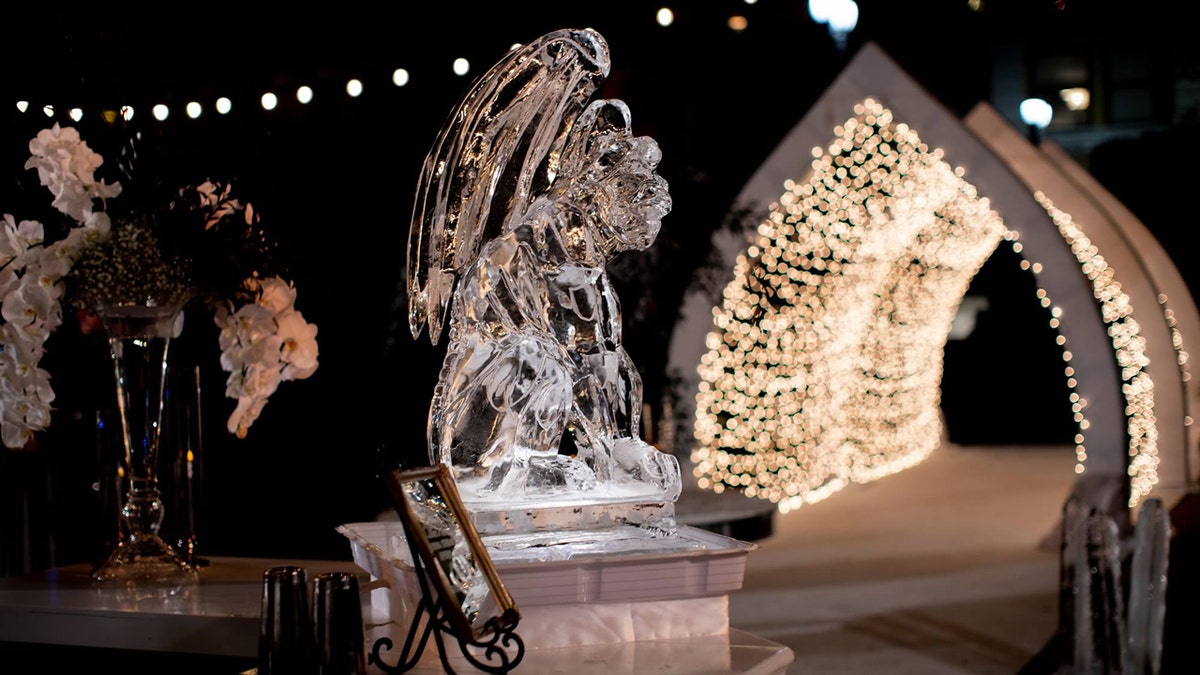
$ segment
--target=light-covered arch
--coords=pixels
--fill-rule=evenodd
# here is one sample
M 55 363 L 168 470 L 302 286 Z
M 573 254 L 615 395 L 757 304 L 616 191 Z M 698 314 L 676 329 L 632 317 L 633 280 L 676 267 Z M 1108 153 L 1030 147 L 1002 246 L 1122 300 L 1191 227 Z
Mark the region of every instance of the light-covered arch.
M 1194 302 L 1173 266 L 1137 221 L 1068 158 L 1052 147 L 1036 148 L 985 106 L 978 107 L 966 124 L 943 108 L 874 44 L 866 45 L 745 186 L 736 206 L 767 218 L 787 183 L 812 175 L 813 148 L 826 147 L 856 106 L 869 99 L 880 101 L 897 121 L 914 130 L 951 165 L 965 170 L 965 177 L 1018 238 L 1015 245 L 1037 275 L 1038 284 L 1061 319 L 1057 327 L 1069 359 L 1063 370 L 1079 400 L 1080 440 L 1080 491 L 1092 503 L 1110 510 L 1130 499 L 1130 481 L 1125 472 L 1130 452 L 1136 455 L 1133 500 L 1152 492 L 1184 490 L 1195 481 L 1195 442 L 1188 412 L 1196 395 L 1184 363 L 1189 339 L 1198 320 Z M 696 367 L 708 351 L 704 341 L 713 327 L 712 299 L 697 291 L 687 298 L 670 347 L 671 371 L 687 384 L 682 401 L 689 419 L 700 382 Z M 752 232 L 744 236 L 719 234 L 714 242 L 731 269 L 751 244 Z M 1134 370 L 1142 383 L 1154 382 L 1150 392 L 1131 392 L 1127 382 Z M 1132 403 L 1147 406 L 1136 420 L 1126 413 Z M 1121 348 L 1114 348 L 1113 325 L 1125 332 Z M 1103 274 L 1086 274 L 1104 266 Z
M 1103 310 L 1105 301 L 1122 305 L 1112 311 L 1125 313 L 1125 318 L 1105 314 L 1104 321 L 1116 340 L 1122 339 L 1114 325 L 1131 324 L 1137 336 L 1124 355 L 1139 349 L 1145 360 L 1139 371 L 1154 385 L 1148 395 L 1150 410 L 1127 410 L 1127 419 L 1142 415 L 1144 420 L 1132 419 L 1130 436 L 1137 436 L 1141 424 L 1156 446 L 1155 484 L 1147 489 L 1170 504 L 1196 483 L 1199 466 L 1200 438 L 1191 418 L 1200 407 L 1200 390 L 1192 380 L 1188 359 L 1200 337 L 1200 312 L 1177 267 L 1158 241 L 1140 221 L 1075 160 L 1050 141 L 1033 148 L 992 106 L 980 103 L 966 117 L 963 122 L 1024 185 L 1048 211 L 1060 234 L 1078 232 L 1086 247 L 1081 253 L 1093 277 L 1093 294 Z M 1088 459 L 1119 462 L 1125 458 L 1114 456 Z M 1147 185 L 1147 198 L 1153 198 L 1154 187 Z M 1119 355 L 1123 345 L 1115 344 Z M 1145 494 L 1135 488 L 1135 496 Z

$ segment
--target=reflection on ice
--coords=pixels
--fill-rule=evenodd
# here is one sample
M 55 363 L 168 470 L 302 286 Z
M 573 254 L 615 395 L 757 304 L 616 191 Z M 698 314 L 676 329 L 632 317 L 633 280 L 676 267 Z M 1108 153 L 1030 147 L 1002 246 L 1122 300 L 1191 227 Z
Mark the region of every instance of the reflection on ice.
M 477 563 L 458 521 L 433 479 L 408 481 L 403 487 L 413 512 L 424 531 L 432 552 L 457 595 L 456 599 L 468 621 L 473 623 L 479 615 L 481 608 L 489 598 L 490 590 L 484 573 Z M 404 541 L 405 550 L 409 545 Z

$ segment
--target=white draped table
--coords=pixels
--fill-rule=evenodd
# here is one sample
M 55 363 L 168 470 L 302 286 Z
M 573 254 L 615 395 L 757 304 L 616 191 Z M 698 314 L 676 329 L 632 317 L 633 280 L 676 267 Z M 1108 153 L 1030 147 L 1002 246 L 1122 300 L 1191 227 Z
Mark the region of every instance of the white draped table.
M 310 579 L 325 571 L 351 571 L 367 584 L 369 576 L 354 562 L 213 557 L 200 573 L 200 583 L 174 598 L 141 600 L 91 586 L 90 565 L 72 565 L 0 580 L 0 642 L 28 646 L 65 646 L 177 655 L 182 659 L 196 655 L 251 661 L 256 657 L 261 606 L 262 574 L 268 567 L 299 564 L 308 570 Z M 614 675 L 657 672 L 696 675 L 783 675 L 795 657 L 789 648 L 732 628 L 726 635 L 674 640 L 656 640 L 528 650 L 514 674 Z M 383 652 L 384 661 L 393 665 L 405 640 L 398 625 L 367 627 L 367 649 L 381 636 L 391 637 L 395 645 L 392 652 Z M 418 664 L 409 673 L 442 673 L 436 646 L 431 637 Z M 445 636 L 451 665 L 461 675 L 473 672 L 451 636 Z

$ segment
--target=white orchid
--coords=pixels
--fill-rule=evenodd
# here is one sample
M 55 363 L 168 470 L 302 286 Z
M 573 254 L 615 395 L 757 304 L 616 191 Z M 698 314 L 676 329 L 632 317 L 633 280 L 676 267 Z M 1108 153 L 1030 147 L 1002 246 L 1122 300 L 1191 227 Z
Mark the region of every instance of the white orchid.
M 282 339 L 281 350 L 281 359 L 285 365 L 281 375 L 285 381 L 304 379 L 313 374 L 318 366 L 317 326 L 305 321 L 301 313 L 290 308 L 274 317 L 279 329 L 279 335 Z
M 18 221 L 10 214 L 4 214 L 0 234 L 0 314 L 5 322 L 0 327 L 0 372 L 4 376 L 0 392 L 0 436 L 7 447 L 22 448 L 30 441 L 34 432 L 48 428 L 54 394 L 48 373 L 38 367 L 47 338 L 62 322 L 60 279 L 67 273 L 82 244 L 102 237 L 110 225 L 106 215 L 94 210 L 94 200 L 117 196 L 122 186 L 94 180 L 94 172 L 104 161 L 83 142 L 76 130 L 56 125 L 40 132 L 29 144 L 31 155 L 24 168 L 37 168 L 40 183 L 54 195 L 52 205 L 79 223 L 63 240 L 46 245 L 42 223 L 31 220 Z
M 305 321 L 301 313 L 294 308 L 296 292 L 292 285 L 279 277 L 271 277 L 264 280 L 250 279 L 246 284 L 256 297 L 255 302 L 246 304 L 232 312 L 226 307 L 218 308 L 214 319 L 220 329 L 221 367 L 230 373 L 226 385 L 226 395 L 239 401 L 227 424 L 228 431 L 242 438 L 261 413 L 269 397 L 283 381 L 304 379 L 312 375 L 318 367 L 317 327 Z
M 108 184 L 94 179 L 94 173 L 103 163 L 102 157 L 89 148 L 74 128 L 61 128 L 56 122 L 52 128 L 43 130 L 30 142 L 29 147 L 32 156 L 25 164 L 25 169 L 36 168 L 41 185 L 48 187 L 54 198 L 52 205 L 78 222 L 84 222 L 93 209 L 94 200 L 118 196 L 121 190 L 120 183 Z
M 22 448 L 29 442 L 34 432 L 48 427 L 54 393 L 50 386 L 48 373 L 37 367 L 44 353 L 44 344 L 50 333 L 62 323 L 61 307 L 58 300 L 62 292 L 57 283 L 70 265 L 60 257 L 58 247 L 43 247 L 43 227 L 37 221 L 22 221 L 18 224 L 10 214 L 4 214 L 0 236 L 0 318 L 0 376 L 3 380 L 0 390 L 0 436 L 7 447 Z

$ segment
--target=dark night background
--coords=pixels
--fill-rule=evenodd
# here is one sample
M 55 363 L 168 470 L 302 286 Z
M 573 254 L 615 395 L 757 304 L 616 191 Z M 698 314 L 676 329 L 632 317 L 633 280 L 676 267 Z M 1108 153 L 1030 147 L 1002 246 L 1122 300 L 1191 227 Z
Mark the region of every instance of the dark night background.
M 860 1 L 860 22 L 842 51 L 808 15 L 805 2 L 687 2 L 667 29 L 654 24 L 655 3 L 626 0 L 604 3 L 394 3 L 255 6 L 221 3 L 137 10 L 113 4 L 47 8 L 6 42 L 7 64 L 0 74 L 4 122 L 0 211 L 24 219 L 45 215 L 50 196 L 23 167 L 29 139 L 53 122 L 37 112 L 18 113 L 11 101 L 28 98 L 36 109 L 49 102 L 106 158 L 135 131 L 164 178 L 237 177 L 239 194 L 254 205 L 278 239 L 298 291 L 297 308 L 319 328 L 320 368 L 308 381 L 283 383 L 243 441 L 223 428 L 234 403 L 224 397 L 215 328 L 207 315 L 190 313 L 175 358 L 181 372 L 198 363 L 203 385 L 203 500 L 200 511 L 200 554 L 348 559 L 349 548 L 336 525 L 373 518 L 391 505 L 374 475 L 380 450 L 423 457 L 426 414 L 441 357 L 439 346 L 408 334 L 402 290 L 409 220 L 421 161 L 460 94 L 510 46 L 559 28 L 593 26 L 609 41 L 614 70 L 598 96 L 623 99 L 631 108 L 635 132 L 657 138 L 675 205 L 653 249 L 614 264 L 626 321 L 626 345 L 643 374 L 647 403 L 670 393 L 666 352 L 683 292 L 708 267 L 710 233 L 736 220 L 734 200 L 741 187 L 866 40 L 875 41 L 947 108 L 961 116 L 993 94 L 993 61 L 999 45 L 1017 43 L 1031 55 L 1054 46 L 1097 54 L 1128 47 L 1149 53 L 1156 78 L 1196 77 L 1194 56 L 1183 59 L 1185 23 L 1144 12 L 1122 15 L 1103 2 L 993 1 L 974 12 L 966 0 L 907 3 Z M 0 450 L 0 484 L 6 543 L 24 525 L 31 544 L 3 549 L 0 574 L 92 559 L 103 554 L 111 523 L 92 484 L 102 472 L 94 417 L 113 393 L 104 337 L 83 334 L 70 318 L 49 343 L 45 362 L 59 397 L 53 423 L 33 454 Z M 1195 151 L 1194 119 L 1166 112 L 1175 103 L 1159 101 L 1144 130 L 1131 139 L 1103 144 L 1080 160 L 1154 231 L 1172 255 L 1184 254 L 1181 199 L 1162 198 L 1194 182 L 1196 170 L 1182 161 Z M 1001 361 L 987 368 L 954 359 L 988 358 L 992 344 L 947 355 L 947 385 L 972 368 L 975 407 L 946 413 L 962 443 L 1070 442 L 1066 389 L 1048 377 L 1044 401 L 1015 398 L 1029 383 L 1014 381 Z M 1032 280 L 1001 261 L 986 266 L 972 292 L 988 295 L 994 311 L 980 322 L 979 335 L 1028 362 L 1057 358 L 1032 294 Z M 139 112 L 127 128 L 109 127 L 93 111 L 129 103 Z M 341 88 L 351 75 L 365 80 L 363 96 L 350 100 Z M 315 101 L 301 107 L 291 94 L 300 83 L 315 87 Z M 210 107 L 218 94 L 234 99 L 234 112 L 218 117 Z M 277 110 L 259 110 L 257 96 L 269 88 L 280 96 Z M 195 98 L 207 106 L 199 121 L 182 115 L 182 104 Z M 148 108 L 160 100 L 172 105 L 172 118 L 157 123 Z M 469 77 L 453 76 L 450 61 L 462 55 L 473 64 Z M 408 68 L 412 82 L 400 89 L 389 81 L 394 67 Z M 736 11 L 749 19 L 746 31 L 730 31 L 725 19 Z M 60 112 L 75 105 L 92 112 L 80 124 Z

